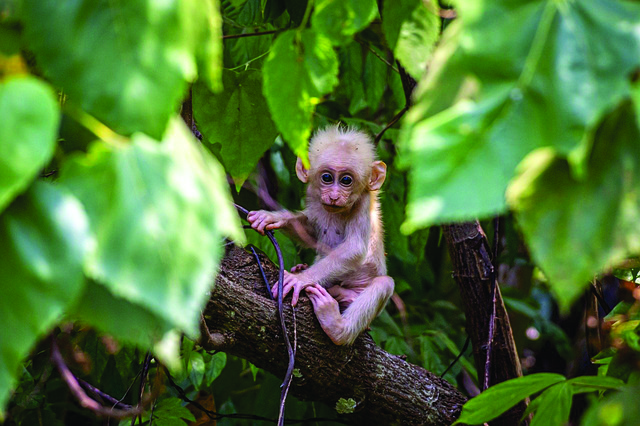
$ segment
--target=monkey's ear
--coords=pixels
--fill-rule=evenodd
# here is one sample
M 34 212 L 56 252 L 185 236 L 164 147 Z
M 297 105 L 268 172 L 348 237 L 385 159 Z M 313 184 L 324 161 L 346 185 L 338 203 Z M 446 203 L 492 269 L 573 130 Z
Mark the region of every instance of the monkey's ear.
M 369 190 L 374 191 L 380 189 L 386 177 L 386 173 L 387 167 L 385 163 L 381 161 L 374 161 L 372 164 L 372 171 L 370 180 L 368 186 Z
M 304 166 L 302 160 L 298 156 L 296 164 L 296 173 L 298 177 L 301 182 L 306 183 L 308 182 L 308 171 Z

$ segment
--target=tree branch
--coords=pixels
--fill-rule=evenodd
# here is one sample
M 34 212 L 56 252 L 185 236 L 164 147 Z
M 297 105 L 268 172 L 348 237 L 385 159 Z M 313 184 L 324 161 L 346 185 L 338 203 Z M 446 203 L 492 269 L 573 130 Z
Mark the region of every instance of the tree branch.
M 296 308 L 297 334 L 296 373 L 291 386 L 291 393 L 301 399 L 325 402 L 333 407 L 340 398 L 353 398 L 357 403 L 353 414 L 342 414 L 341 419 L 356 424 L 375 424 L 434 425 L 451 424 L 457 417 L 466 398 L 449 383 L 429 372 L 379 348 L 365 332 L 352 346 L 335 346 L 320 328 L 307 297 L 302 297 Z M 225 258 L 222 262 L 213 293 L 204 314 L 208 336 L 204 336 L 202 344 L 209 349 L 221 350 L 241 357 L 281 378 L 285 375 L 288 359 L 279 324 L 276 303 L 267 297 L 257 264 L 251 253 L 236 247 L 228 246 Z M 278 271 L 270 260 L 261 254 L 263 267 L 270 282 L 275 282 Z M 287 303 L 284 311 L 287 323 L 292 323 L 292 307 Z M 294 331 L 289 329 L 291 339 Z
M 495 331 L 493 340 L 489 386 L 523 375 L 509 320 L 501 295 L 500 289 L 495 281 L 495 292 L 492 296 L 492 278 L 495 280 L 488 241 L 480 225 L 477 221 L 463 223 L 443 226 L 454 268 L 454 276 L 459 286 L 464 307 L 467 324 L 467 332 L 471 338 L 476 367 L 479 373 L 485 371 L 486 354 L 492 313 L 495 306 Z M 491 422 L 493 426 L 518 424 L 527 404 L 522 402 L 497 419 Z

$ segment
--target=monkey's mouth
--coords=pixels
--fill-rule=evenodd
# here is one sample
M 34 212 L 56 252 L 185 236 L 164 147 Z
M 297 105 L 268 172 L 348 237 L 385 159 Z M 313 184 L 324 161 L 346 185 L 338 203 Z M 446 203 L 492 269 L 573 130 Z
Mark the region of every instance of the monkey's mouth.
M 344 208 L 344 206 L 343 206 L 328 204 L 322 203 L 324 204 L 322 204 L 325 210 L 329 212 L 334 213 L 342 211 Z

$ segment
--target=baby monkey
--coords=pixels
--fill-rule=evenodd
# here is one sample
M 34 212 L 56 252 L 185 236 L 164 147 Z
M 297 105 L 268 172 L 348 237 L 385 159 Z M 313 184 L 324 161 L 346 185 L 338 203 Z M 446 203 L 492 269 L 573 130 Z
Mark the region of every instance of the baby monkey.
M 336 345 L 351 344 L 382 310 L 393 292 L 394 280 L 386 274 L 386 267 L 378 192 L 386 178 L 386 164 L 375 159 L 375 148 L 369 136 L 363 132 L 333 125 L 316 133 L 310 142 L 309 151 L 310 169 L 306 169 L 299 157 L 295 166 L 298 179 L 307 184 L 305 211 L 294 213 L 285 210 L 275 212 L 253 211 L 248 214 L 248 220 L 253 228 L 263 234 L 265 230 L 282 229 L 294 234 L 304 243 L 316 249 L 317 257 L 311 266 L 297 265 L 289 272 L 285 271 L 283 290 L 283 297 L 292 291 L 292 305 L 296 306 L 301 290 L 306 291 L 322 328 Z M 278 292 L 277 284 L 271 289 L 275 298 Z

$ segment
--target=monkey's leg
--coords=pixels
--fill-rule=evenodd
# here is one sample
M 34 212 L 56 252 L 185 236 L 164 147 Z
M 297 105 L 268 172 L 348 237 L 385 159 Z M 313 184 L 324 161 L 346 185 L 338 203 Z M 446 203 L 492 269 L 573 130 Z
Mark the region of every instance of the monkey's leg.
M 357 337 L 383 309 L 387 301 L 392 295 L 394 286 L 393 279 L 388 276 L 381 276 L 375 278 L 360 294 L 341 315 L 338 303 L 325 289 L 316 285 L 306 289 L 314 307 L 314 311 L 324 331 L 336 345 L 351 344 Z
M 367 328 L 370 324 L 380 313 L 393 293 L 394 286 L 394 282 L 392 278 L 388 276 L 380 276 L 375 278 L 349 306 L 343 313 L 343 328 L 340 339 L 345 344 L 352 344 L 361 332 Z

